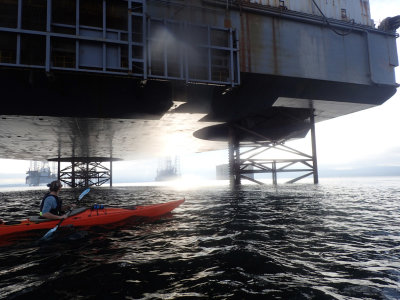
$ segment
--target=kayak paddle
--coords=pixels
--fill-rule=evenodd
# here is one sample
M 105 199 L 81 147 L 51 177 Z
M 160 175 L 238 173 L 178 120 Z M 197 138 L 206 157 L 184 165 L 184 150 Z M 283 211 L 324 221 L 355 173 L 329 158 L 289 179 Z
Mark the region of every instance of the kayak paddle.
M 61 219 L 57 225 L 53 228 L 48 231 L 40 240 L 47 240 L 58 228 L 61 224 L 66 218 L 62 219 Z M 90 187 L 82 192 L 78 198 L 78 202 L 90 191 Z M 69 210 L 67 214 L 67 218 L 69 216 L 72 210 Z
M 90 188 L 88 188 L 82 192 L 78 198 L 78 203 L 90 190 Z

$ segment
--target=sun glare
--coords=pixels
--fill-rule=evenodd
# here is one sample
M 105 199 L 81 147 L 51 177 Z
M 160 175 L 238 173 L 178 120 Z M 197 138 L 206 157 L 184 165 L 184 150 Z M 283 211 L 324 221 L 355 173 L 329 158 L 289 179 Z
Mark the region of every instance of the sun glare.
M 183 175 L 182 177 L 176 180 L 170 181 L 166 184 L 171 187 L 177 190 L 186 190 L 193 189 L 210 186 L 225 186 L 229 184 L 229 181 L 225 180 L 213 180 L 205 179 L 201 177 L 193 175 Z

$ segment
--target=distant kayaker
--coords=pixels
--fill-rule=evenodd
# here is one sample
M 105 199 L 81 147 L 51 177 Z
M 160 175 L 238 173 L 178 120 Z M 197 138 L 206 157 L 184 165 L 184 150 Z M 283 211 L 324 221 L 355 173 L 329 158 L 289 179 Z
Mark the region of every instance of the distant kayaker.
M 58 196 L 62 186 L 61 182 L 58 180 L 56 180 L 51 182 L 51 183 L 47 185 L 49 188 L 49 192 L 44 196 L 40 205 L 40 216 L 44 218 L 51 219 L 63 219 L 68 217 L 63 211 L 62 200 Z

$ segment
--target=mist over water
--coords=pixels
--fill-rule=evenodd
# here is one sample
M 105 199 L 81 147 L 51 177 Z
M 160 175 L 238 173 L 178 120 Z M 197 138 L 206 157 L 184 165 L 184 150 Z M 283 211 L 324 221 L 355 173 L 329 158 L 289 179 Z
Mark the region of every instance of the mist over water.
M 400 299 L 400 178 L 355 180 L 330 180 L 315 186 L 311 184 L 281 185 L 277 187 L 248 185 L 234 191 L 225 186 L 180 188 L 168 187 L 121 187 L 93 189 L 84 199 L 86 205 L 97 203 L 120 206 L 157 203 L 186 198 L 186 202 L 167 216 L 150 222 L 134 220 L 117 228 L 96 227 L 91 229 L 61 228 L 50 242 L 37 242 L 47 230 L 34 232 L 14 240 L 10 238 L 0 238 L 0 298 L 20 299 L 36 297 L 63 299 L 349 299 Z M 36 214 L 44 190 L 0 191 L 0 218 L 7 220 Z M 61 195 L 64 201 L 78 197 L 80 191 L 64 189 Z

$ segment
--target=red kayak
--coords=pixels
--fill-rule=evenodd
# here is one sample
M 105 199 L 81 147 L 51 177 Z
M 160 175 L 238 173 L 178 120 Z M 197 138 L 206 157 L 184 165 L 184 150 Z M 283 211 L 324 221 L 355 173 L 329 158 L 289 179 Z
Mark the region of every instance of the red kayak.
M 149 205 L 145 206 L 139 206 L 132 208 L 121 208 L 97 206 L 97 208 L 81 208 L 73 210 L 68 218 L 67 218 L 62 222 L 61 226 L 65 226 L 72 225 L 78 227 L 87 227 L 99 225 L 104 225 L 116 223 L 126 220 L 132 217 L 143 217 L 152 218 L 164 215 L 170 212 L 184 202 L 186 200 L 183 199 L 160 204 Z M 16 233 L 40 229 L 49 229 L 53 228 L 58 224 L 60 220 L 52 220 L 44 219 L 34 216 L 17 223 L 13 222 L 9 222 L 4 224 L 0 224 L 0 236 Z

